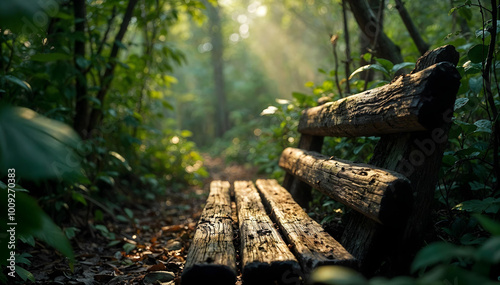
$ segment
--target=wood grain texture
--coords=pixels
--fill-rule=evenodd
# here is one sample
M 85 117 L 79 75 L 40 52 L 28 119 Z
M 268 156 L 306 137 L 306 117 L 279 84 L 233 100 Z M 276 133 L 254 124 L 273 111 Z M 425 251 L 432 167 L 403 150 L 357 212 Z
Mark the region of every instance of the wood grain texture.
M 348 252 L 315 221 L 295 202 L 291 195 L 285 188 L 281 187 L 276 180 L 268 180 L 260 179 L 256 181 L 257 187 L 262 195 L 263 202 L 270 211 L 272 216 L 278 225 L 284 237 L 292 246 L 305 274 L 309 274 L 315 268 L 322 265 L 337 265 L 352 266 L 356 263 L 354 257 Z
M 408 211 L 411 201 L 411 187 L 409 181 L 402 175 L 393 171 L 389 171 L 366 164 L 356 163 L 338 159 L 333 159 L 315 152 L 306 151 L 294 148 L 287 148 L 283 152 L 279 162 L 279 166 L 328 196 L 363 214 L 377 222 L 385 224 L 393 224 L 399 222 Z
M 233 234 L 231 212 L 230 186 L 229 182 L 223 181 L 213 181 L 210 186 L 210 193 L 205 207 L 200 218 L 191 246 L 190 246 L 185 267 L 182 274 L 182 284 L 187 285 L 210 284 L 235 284 L 237 270 L 235 249 L 233 243 Z
M 243 279 L 244 284 L 276 284 L 287 284 L 283 282 L 294 274 L 298 275 L 301 271 L 297 260 L 281 237 L 277 230 L 273 227 L 273 223 L 268 215 L 267 215 L 257 190 L 251 181 L 236 181 L 234 184 L 235 196 L 237 205 L 239 225 L 241 240 L 241 252 L 240 250 Z
M 414 74 L 398 77 L 390 84 L 354 95 L 326 104 L 306 110 L 300 120 L 298 130 L 303 134 L 322 136 L 351 137 L 362 136 L 376 136 L 396 133 L 421 131 L 434 128 L 443 122 L 442 113 L 455 98 L 456 91 L 449 87 L 459 84 L 460 76 L 454 65 L 448 62 L 441 62 Z

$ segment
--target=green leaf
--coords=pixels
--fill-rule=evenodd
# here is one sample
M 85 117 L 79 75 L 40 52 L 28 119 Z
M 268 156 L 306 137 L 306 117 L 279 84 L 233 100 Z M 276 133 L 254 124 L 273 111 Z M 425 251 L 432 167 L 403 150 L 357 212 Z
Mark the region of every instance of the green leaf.
M 477 254 L 478 258 L 482 260 L 486 261 L 492 264 L 496 264 L 500 262 L 500 236 L 495 236 L 490 238 L 478 249 Z
M 31 86 L 26 82 L 14 76 L 10 75 L 7 75 L 3 76 L 4 79 L 18 85 L 28 91 L 32 91 Z
M 115 43 L 119 48 L 127 50 L 127 47 L 120 41 L 116 40 Z
M 392 73 L 396 73 L 401 69 L 411 67 L 412 69 L 415 65 L 415 63 L 411 62 L 402 62 L 404 63 L 400 63 L 393 66 L 391 70 Z
M 356 70 L 349 76 L 349 80 L 353 78 L 353 76 L 364 71 L 372 69 L 375 70 L 383 72 L 385 75 L 389 76 L 389 74 L 388 70 L 383 67 L 382 65 L 378 64 L 372 64 L 370 65 L 366 65 L 361 67 Z
M 451 259 L 459 257 L 472 257 L 474 253 L 474 248 L 470 247 L 463 247 L 457 246 L 453 244 L 444 242 L 437 242 L 430 244 L 418 252 L 413 262 L 410 270 L 414 273 L 418 271 L 427 267 L 432 266 L 438 263 L 448 263 Z
M 375 60 L 387 71 L 392 70 L 392 69 L 394 66 L 394 64 L 390 61 L 386 59 L 380 58 L 376 58 Z
M 456 111 L 464 106 L 469 102 L 469 98 L 460 98 L 456 99 L 454 107 L 454 111 Z
M 123 246 L 124 251 L 128 254 L 134 249 L 136 248 L 136 245 L 129 243 L 125 243 Z
M 106 183 L 111 186 L 114 186 L 115 185 L 115 181 L 114 181 L 113 177 L 112 177 L 105 175 L 99 175 L 97 178 L 97 180 L 100 180 Z
M 469 212 L 478 213 L 497 213 L 500 209 L 500 198 L 497 198 L 489 197 L 483 200 L 475 200 L 477 199 L 465 201 L 455 206 L 454 209 L 456 209 Z
M 89 67 L 90 65 L 90 61 L 89 61 L 83 57 L 80 56 L 76 58 L 76 63 L 80 68 L 85 69 Z
M 60 122 L 46 118 L 29 109 L 25 108 L 5 106 L 0 106 L 0 173 L 7 173 L 7 169 L 14 168 L 18 176 L 27 179 L 56 178 L 59 179 L 74 179 L 81 176 L 79 163 L 80 159 L 75 153 L 74 148 L 79 145 L 80 140 L 77 134 L 68 126 Z
M 462 7 L 458 12 L 460 16 L 461 16 L 467 20 L 468 21 L 470 21 L 472 18 L 472 13 L 471 9 L 464 7 Z
M 497 221 L 493 220 L 486 216 L 477 214 L 474 214 L 473 217 L 476 218 L 483 228 L 490 233 L 495 236 L 500 236 L 500 223 Z
M 431 271 L 427 273 L 418 280 L 418 284 L 425 285 L 429 284 L 436 285 L 447 284 L 452 285 L 466 285 L 473 284 L 490 285 L 499 284 L 490 280 L 486 277 L 472 271 L 461 268 L 457 266 L 443 265 L 439 265 Z
M 118 153 L 113 151 L 110 151 L 109 154 L 114 157 L 121 162 L 121 163 L 128 171 L 132 171 L 132 169 L 126 159 Z
M 72 198 L 74 201 L 79 202 L 85 206 L 87 206 L 87 202 L 85 198 L 81 193 L 74 191 L 72 194 Z
M 104 217 L 103 212 L 101 210 L 97 209 L 94 213 L 94 220 L 97 222 L 103 221 Z
M 17 33 L 29 34 L 32 33 L 37 33 L 44 29 L 44 27 L 40 25 L 36 25 L 29 19 L 33 19 L 33 15 L 42 8 L 39 3 L 45 3 L 34 0 L 27 0 L 23 1 L 11 0 L 0 0 L 0 26 L 7 27 Z
M 44 54 L 36 54 L 31 56 L 30 59 L 33 61 L 44 62 L 48 62 L 62 60 L 71 60 L 71 56 L 67 54 L 59 53 L 48 53 Z
M 191 131 L 187 130 L 182 130 L 181 132 L 181 136 L 185 138 L 188 138 L 193 136 L 193 133 Z
M 483 79 L 481 76 L 477 76 L 469 79 L 469 84 L 470 90 L 478 94 L 480 93 L 483 87 Z
M 31 282 L 35 282 L 36 281 L 34 276 L 32 273 L 25 269 L 17 265 L 15 267 L 17 275 L 23 279 L 23 281 L 30 280 Z
M 311 277 L 311 283 L 317 284 L 334 285 L 367 285 L 368 281 L 360 274 L 352 269 L 340 266 L 335 266 L 329 265 L 327 266 L 321 266 L 312 272 Z
M 473 46 L 468 52 L 468 57 L 471 61 L 473 63 L 480 63 L 484 61 L 486 59 L 488 51 L 488 46 L 481 44 L 480 44 Z
M 16 211 L 15 221 L 17 225 L 15 228 L 16 234 L 19 239 L 23 238 L 27 240 L 34 237 L 50 246 L 54 248 L 73 261 L 74 259 L 74 254 L 68 239 L 67 239 L 62 231 L 38 205 L 35 199 L 23 192 L 16 191 L 16 209 L 23 209 Z M 0 228 L 2 232 L 6 232 L 7 228 L 7 215 L 3 216 L 0 216 Z M 1 195 L 0 200 L 3 208 L 7 209 L 7 195 Z M 6 254 L 4 250 L 8 250 L 6 246 L 0 248 L 0 256 L 3 258 Z M 0 264 L 5 264 L 5 259 L 0 260 Z
M 134 215 L 132 210 L 128 208 L 124 208 L 124 210 L 128 217 L 132 219 Z
M 473 132 L 490 133 L 491 135 L 492 131 L 492 122 L 489 120 L 483 119 L 475 122 L 474 125 L 478 128 Z
M 66 236 L 69 240 L 73 239 L 76 235 L 76 231 L 77 232 L 81 231 L 77 228 L 75 227 L 69 227 L 64 229 L 64 232 Z

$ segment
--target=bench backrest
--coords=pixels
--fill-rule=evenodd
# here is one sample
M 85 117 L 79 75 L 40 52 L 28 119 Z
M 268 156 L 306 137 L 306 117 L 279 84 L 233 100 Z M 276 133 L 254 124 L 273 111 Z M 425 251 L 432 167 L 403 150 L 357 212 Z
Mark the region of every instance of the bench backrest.
M 455 67 L 458 61 L 458 54 L 453 46 L 445 46 L 426 53 L 417 61 L 415 69 L 409 74 L 397 78 L 387 85 L 308 109 L 302 114 L 298 129 L 301 134 L 298 148 L 288 148 L 283 151 L 279 164 L 287 173 L 283 185 L 303 207 L 307 206 L 311 196 L 310 189 L 312 187 L 353 209 L 345 220 L 345 228 L 341 241 L 344 247 L 358 259 L 361 270 L 368 273 L 374 270 L 373 266 L 383 261 L 389 262 L 392 270 L 404 271 L 408 265 L 412 255 L 420 245 L 429 215 L 430 205 L 434 195 L 434 190 L 452 116 L 455 98 L 460 84 L 460 76 Z M 343 137 L 380 136 L 369 164 L 356 163 L 320 154 L 324 136 Z

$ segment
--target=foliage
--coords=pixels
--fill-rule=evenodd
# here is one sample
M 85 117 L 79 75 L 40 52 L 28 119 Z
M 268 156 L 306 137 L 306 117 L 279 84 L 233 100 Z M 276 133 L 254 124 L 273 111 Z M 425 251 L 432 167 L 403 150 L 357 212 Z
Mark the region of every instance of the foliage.
M 169 40 L 170 30 L 184 13 L 201 22 L 203 5 L 198 1 L 144 1 L 133 9 L 129 19 L 126 13 L 135 1 L 82 1 L 86 9 L 75 7 L 77 1 L 8 1 L 0 3 L 0 129 L 0 179 L 7 177 L 7 169 L 16 168 L 16 206 L 24 210 L 19 212 L 18 239 L 30 246 L 36 246 L 34 238 L 49 244 L 71 259 L 74 255 L 68 239 L 87 226 L 87 220 L 80 225 L 69 219 L 83 211 L 90 213 L 85 219 L 103 220 L 103 214 L 118 218 L 123 211 L 120 203 L 129 203 L 134 199 L 153 199 L 188 184 L 198 184 L 207 174 L 203 167 L 203 159 L 190 139 L 192 133 L 180 130 L 168 117 L 173 117 L 170 88 L 177 80 L 171 75 L 175 66 L 185 63 L 185 57 Z M 32 280 L 33 276 L 21 267 L 15 267 L 19 276 Z M 19 266 L 30 257 L 17 255 Z M 88 122 L 88 128 L 78 126 L 82 118 Z M 7 252 L 4 246 L 1 253 L 3 266 Z M 63 232 L 55 223 L 69 225 Z M 101 115 L 91 119 L 93 113 Z M 82 22 L 84 29 L 77 30 Z M 2 192 L 6 186 L 1 183 Z
M 499 252 L 497 236 L 498 228 L 492 220 L 475 214 L 487 215 L 498 220 L 500 211 L 499 193 L 499 145 L 497 125 L 499 104 L 498 89 L 498 71 L 500 66 L 495 56 L 498 52 L 498 42 L 492 39 L 493 27 L 492 20 L 484 19 L 489 6 L 474 5 L 469 1 L 463 1 L 450 11 L 454 22 L 461 22 L 463 27 L 481 26 L 478 30 L 469 33 L 465 30 L 444 35 L 442 30 L 438 33 L 424 33 L 429 36 L 441 33 L 442 37 L 432 42 L 436 45 L 447 43 L 455 45 L 461 56 L 458 66 L 462 79 L 455 106 L 454 117 L 449 135 L 449 145 L 443 159 L 439 183 L 435 192 L 435 205 L 436 213 L 433 217 L 436 231 L 433 239 L 439 238 L 445 241 L 432 243 L 420 251 L 413 263 L 413 273 L 418 274 L 418 278 L 400 277 L 394 279 L 376 278 L 368 280 L 351 271 L 339 268 L 323 269 L 316 273 L 316 284 L 440 284 L 447 281 L 451 284 L 490 283 L 498 277 L 494 275 L 494 269 L 500 263 L 496 258 Z M 414 57 L 404 56 L 408 62 L 395 65 L 385 59 L 371 58 L 371 54 L 364 54 L 363 58 L 372 63 L 359 68 L 349 75 L 344 74 L 348 79 L 353 94 L 388 83 L 401 69 L 413 66 Z M 323 153 L 355 161 L 368 162 L 377 138 L 370 137 L 353 139 L 341 138 L 329 138 L 324 141 Z M 308 81 L 305 85 L 313 90 L 309 94 L 293 93 L 294 100 L 289 102 L 289 108 L 298 115 L 307 105 L 312 106 L 320 97 L 322 101 L 341 99 L 337 90 L 342 90 L 342 86 L 337 86 L 335 67 L 332 71 L 318 70 L 328 78 L 318 85 Z M 342 209 L 337 203 L 318 194 L 311 205 L 311 215 L 329 222 L 337 220 Z M 372 82 L 366 82 L 362 79 L 357 80 L 356 75 L 367 70 L 374 70 L 378 77 Z M 263 112 L 274 114 L 277 118 L 283 115 L 279 107 L 269 107 Z M 289 115 L 288 118 L 295 118 L 294 123 L 281 118 L 282 126 L 297 124 L 298 116 Z M 399 29 L 388 23 L 387 29 L 389 36 Z M 296 134 L 290 135 L 285 130 L 276 136 L 296 138 Z M 400 46 L 411 55 L 413 48 L 405 49 L 406 43 Z M 396 42 L 403 37 L 393 36 Z M 321 213 L 327 208 L 331 214 Z M 267 153 L 265 149 L 260 152 L 266 157 Z M 346 83 L 345 79 L 340 81 L 340 85 Z M 264 136 L 263 146 L 268 142 Z M 494 51 L 488 56 L 490 48 Z M 300 105 L 307 100 L 308 104 Z
M 7 223 L 15 221 L 15 240 L 6 238 L 11 246 L 7 247 L 7 241 L 0 250 L 0 265 L 8 266 L 11 252 L 16 252 L 16 272 L 24 280 L 30 279 L 34 281 L 33 276 L 18 264 L 29 264 L 25 255 L 18 252 L 19 240 L 35 245 L 33 237 L 42 241 L 58 250 L 73 262 L 74 258 L 73 250 L 68 240 L 62 231 L 40 207 L 34 199 L 28 195 L 29 191 L 19 185 L 20 178 L 25 179 L 39 179 L 56 178 L 60 180 L 77 177 L 79 166 L 78 159 L 74 160 L 74 147 L 79 141 L 76 134 L 65 124 L 43 117 L 31 110 L 3 105 L 0 109 L 0 132 L 4 135 L 4 139 L 0 142 L 0 151 L 1 155 L 0 164 L 2 173 L 9 173 L 8 185 L 0 181 L 1 197 L 1 202 L 6 210 L 8 205 L 13 205 L 15 214 L 10 216 L 2 215 L 0 219 L 2 232 L 12 229 Z M 5 280 L 5 276 L 0 275 L 0 279 Z M 69 171 L 70 175 L 66 175 Z

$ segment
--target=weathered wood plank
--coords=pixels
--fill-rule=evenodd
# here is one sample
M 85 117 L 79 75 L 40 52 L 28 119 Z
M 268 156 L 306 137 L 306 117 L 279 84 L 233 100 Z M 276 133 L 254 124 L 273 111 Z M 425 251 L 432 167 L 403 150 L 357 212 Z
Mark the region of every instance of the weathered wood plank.
M 280 167 L 317 189 L 326 195 L 354 209 L 377 222 L 385 224 L 392 224 L 401 220 L 411 204 L 411 187 L 409 181 L 401 174 L 361 163 L 355 163 L 338 159 L 333 159 L 315 152 L 306 151 L 294 148 L 287 148 L 283 152 L 279 162 Z
M 292 275 L 300 274 L 301 270 L 297 260 L 291 252 L 276 229 L 273 227 L 273 223 L 266 213 L 257 190 L 251 181 L 236 181 L 234 185 L 238 214 L 239 226 L 241 238 L 241 252 L 240 250 L 243 278 L 244 284 L 275 284 L 274 282 L 281 284 Z
M 300 120 L 298 130 L 304 134 L 322 136 L 352 137 L 361 136 L 375 136 L 394 133 L 422 131 L 439 126 L 443 121 L 442 113 L 455 98 L 456 91 L 448 87 L 459 84 L 460 76 L 454 65 L 448 62 L 441 62 L 416 73 L 399 77 L 390 84 L 354 95 L 326 104 L 306 110 Z
M 281 230 L 285 238 L 291 245 L 300 263 L 305 274 L 309 274 L 315 268 L 322 265 L 342 265 L 351 266 L 355 265 L 355 258 L 339 243 L 332 237 L 315 221 L 295 202 L 291 195 L 285 188 L 281 187 L 276 180 L 268 180 L 260 179 L 255 182 L 262 195 L 263 201 Z
M 210 186 L 210 193 L 205 207 L 200 218 L 191 246 L 190 246 L 185 267 L 182 274 L 182 284 L 187 285 L 210 284 L 229 284 L 234 285 L 236 281 L 237 270 L 235 249 L 233 243 L 233 234 L 231 212 L 230 186 L 229 182 L 223 181 L 213 181 Z

